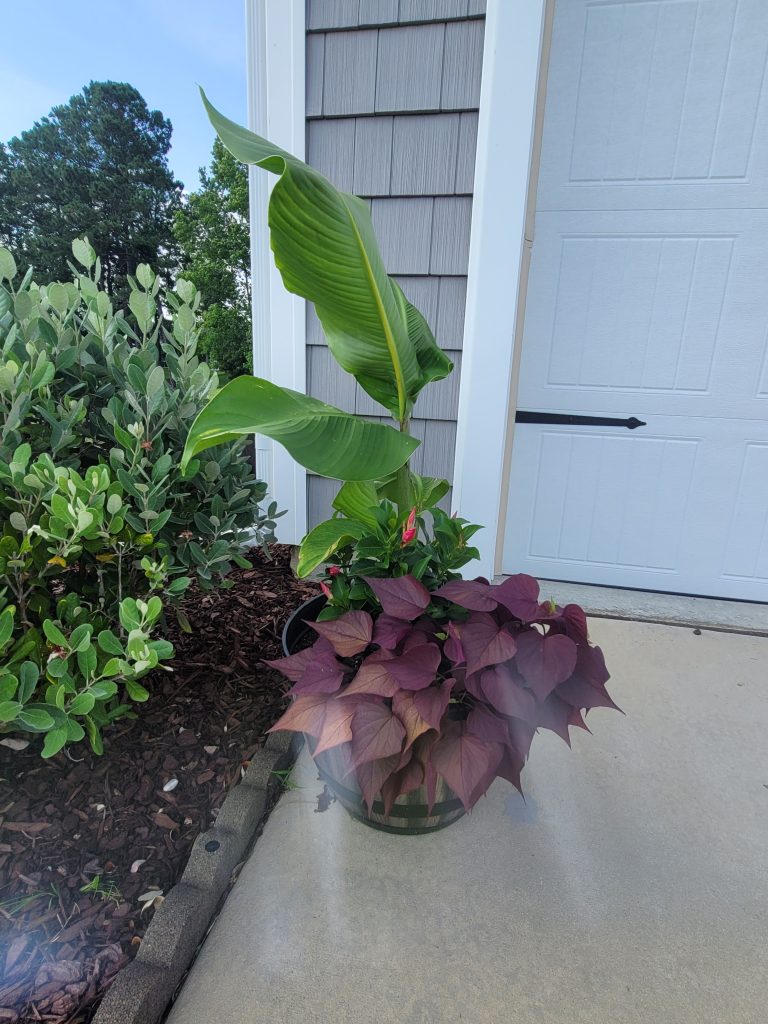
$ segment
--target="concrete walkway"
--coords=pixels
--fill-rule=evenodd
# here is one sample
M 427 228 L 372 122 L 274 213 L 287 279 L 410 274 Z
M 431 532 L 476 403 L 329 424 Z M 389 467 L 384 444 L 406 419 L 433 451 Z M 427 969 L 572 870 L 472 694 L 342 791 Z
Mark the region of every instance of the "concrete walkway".
M 433 837 L 396 838 L 352 822 L 337 804 L 323 814 L 315 811 L 320 784 L 306 759 L 296 770 L 300 787 L 283 796 L 191 971 L 169 1020 L 171 1024 L 618 1024 L 765 1024 L 768 1012 L 768 638 L 598 619 L 591 624 L 593 638 L 603 646 L 614 678 L 611 692 L 628 717 L 597 709 L 588 716 L 594 736 L 575 732 L 573 752 L 549 732 L 537 738 L 524 776 L 527 804 L 502 780 L 469 816 Z

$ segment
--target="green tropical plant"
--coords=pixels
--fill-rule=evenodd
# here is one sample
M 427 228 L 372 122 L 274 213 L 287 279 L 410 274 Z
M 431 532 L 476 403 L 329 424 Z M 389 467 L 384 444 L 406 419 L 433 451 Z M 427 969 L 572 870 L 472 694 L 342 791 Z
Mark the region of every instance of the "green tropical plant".
M 424 385 L 448 376 L 453 365 L 437 344 L 425 319 L 386 272 L 365 201 L 336 189 L 324 176 L 295 157 L 225 118 L 203 97 L 208 114 L 222 142 L 237 160 L 259 166 L 279 176 L 269 202 L 269 224 L 275 261 L 287 289 L 313 302 L 335 360 L 396 420 L 397 428 L 365 421 L 305 395 L 298 394 L 258 378 L 244 377 L 232 381 L 211 401 L 194 422 L 184 451 L 184 466 L 201 451 L 240 434 L 262 433 L 282 443 L 298 462 L 314 472 L 367 486 L 345 489 L 335 507 L 346 517 L 345 526 L 323 524 L 323 541 L 337 531 L 337 546 L 364 529 L 364 522 L 353 512 L 370 507 L 384 497 L 393 499 L 404 521 L 413 505 L 425 509 L 447 490 L 447 482 L 424 482 L 409 471 L 407 461 L 420 442 L 407 434 L 413 405 Z M 335 549 L 310 534 L 303 549 L 301 572 L 306 575 Z
M 292 681 L 292 704 L 273 728 L 303 733 L 331 789 L 356 816 L 362 807 L 389 831 L 408 831 L 412 812 L 429 820 L 438 809 L 439 779 L 468 811 L 498 776 L 520 787 L 520 774 L 538 728 L 553 730 L 570 744 L 570 727 L 587 728 L 582 714 L 594 708 L 616 706 L 605 689 L 608 675 L 601 650 L 590 645 L 584 610 L 541 600 L 538 583 L 527 575 L 512 576 L 497 586 L 484 579 L 461 580 L 458 572 L 478 553 L 468 542 L 478 528 L 435 507 L 449 483 L 411 474 L 407 460 L 416 443 L 407 432 L 414 401 L 423 387 L 452 370 L 424 319 L 385 272 L 366 204 L 337 190 L 315 170 L 223 117 L 204 101 L 222 142 L 238 158 L 279 175 L 268 205 L 274 259 L 288 289 L 314 302 L 332 355 L 395 420 L 399 429 L 376 426 L 262 380 L 238 378 L 217 394 L 192 425 L 183 460 L 239 433 L 258 431 L 280 441 L 307 468 L 345 481 L 334 502 L 336 516 L 312 529 L 302 542 L 298 570 L 301 576 L 327 562 L 323 595 L 296 611 L 286 631 L 285 657 L 269 663 Z M 305 646 L 298 623 L 319 634 L 312 647 Z M 412 797 L 415 807 L 393 808 Z

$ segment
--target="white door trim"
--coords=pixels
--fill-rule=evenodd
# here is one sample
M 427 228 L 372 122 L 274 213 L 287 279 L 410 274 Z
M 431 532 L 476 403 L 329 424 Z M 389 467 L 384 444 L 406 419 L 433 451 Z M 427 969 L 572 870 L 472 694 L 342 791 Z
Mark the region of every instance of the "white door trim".
M 462 517 L 485 526 L 475 539 L 481 554 L 479 572 L 491 578 L 496 570 L 497 537 L 503 526 L 501 518 L 507 427 L 510 410 L 510 388 L 519 305 L 519 291 L 524 261 L 525 232 L 546 0 L 488 0 L 486 20 L 464 335 L 452 506 Z
M 305 0 L 245 0 L 247 52 L 248 128 L 304 160 L 305 153 L 305 73 L 306 47 Z M 276 179 L 259 168 L 249 167 L 254 374 L 301 393 L 306 392 L 306 320 L 304 300 L 286 291 L 272 259 L 267 222 L 268 197 Z M 277 537 L 281 543 L 298 543 L 306 532 L 307 498 L 306 471 L 279 445 L 260 435 L 257 439 L 257 473 L 268 484 L 269 496 L 288 512 L 277 521 Z

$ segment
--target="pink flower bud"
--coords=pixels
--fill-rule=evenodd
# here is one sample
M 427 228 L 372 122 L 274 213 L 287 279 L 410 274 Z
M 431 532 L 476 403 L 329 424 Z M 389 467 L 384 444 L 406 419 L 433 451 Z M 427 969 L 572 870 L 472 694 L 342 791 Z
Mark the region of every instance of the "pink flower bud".
M 330 576 L 334 577 L 339 575 L 341 571 L 340 566 L 335 565 L 331 565 L 327 567 L 327 571 Z
M 332 594 L 330 589 L 325 582 L 321 581 L 319 585 L 322 592 L 326 598 L 330 599 L 332 598 Z
M 409 514 L 406 524 L 402 532 L 402 544 L 404 546 L 412 542 L 415 538 L 417 534 L 416 519 L 416 508 L 414 507 Z

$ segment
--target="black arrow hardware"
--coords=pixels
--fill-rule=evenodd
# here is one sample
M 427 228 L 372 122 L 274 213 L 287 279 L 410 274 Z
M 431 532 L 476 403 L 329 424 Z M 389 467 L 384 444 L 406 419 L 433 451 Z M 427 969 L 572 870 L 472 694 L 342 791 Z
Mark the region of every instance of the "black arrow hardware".
M 624 427 L 631 430 L 648 425 L 634 416 L 627 418 L 604 417 L 517 410 L 515 417 L 515 423 L 572 425 L 587 426 L 613 426 Z

